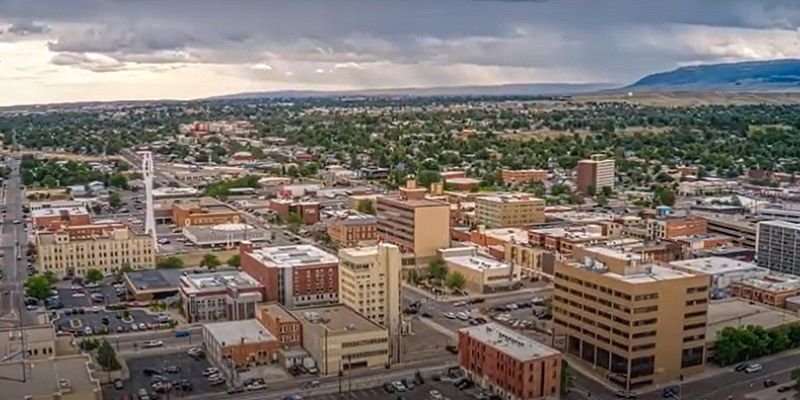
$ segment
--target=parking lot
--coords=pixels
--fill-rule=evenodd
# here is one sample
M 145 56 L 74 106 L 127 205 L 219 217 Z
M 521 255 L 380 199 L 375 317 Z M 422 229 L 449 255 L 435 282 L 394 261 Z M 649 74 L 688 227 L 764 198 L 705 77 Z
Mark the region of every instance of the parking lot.
M 125 318 L 125 311 L 110 311 L 100 310 L 96 313 L 91 310 L 82 309 L 84 313 L 65 315 L 70 309 L 58 310 L 58 318 L 54 320 L 54 325 L 57 331 L 69 332 L 71 331 L 83 336 L 87 333 L 86 328 L 90 326 L 92 334 L 98 332 L 106 325 L 109 333 L 118 332 L 128 332 L 134 330 L 133 324 L 137 325 L 135 329 L 137 331 L 141 330 L 141 324 L 145 324 L 145 328 L 157 326 L 159 322 L 159 316 L 147 312 L 139 309 L 127 310 L 129 318 Z M 104 325 L 104 317 L 108 323 Z
M 432 400 L 430 390 L 436 390 L 446 399 L 454 400 L 471 399 L 476 398 L 475 394 L 478 393 L 475 389 L 470 389 L 463 391 L 459 390 L 450 382 L 441 381 L 437 382 L 427 380 L 424 384 L 417 386 L 410 390 L 403 392 L 397 392 L 389 393 L 382 387 L 378 387 L 367 389 L 348 392 L 346 383 L 343 383 L 343 392 L 331 394 L 308 397 L 309 400 L 338 400 L 342 399 L 365 400 L 403 399 L 410 400 Z
M 181 370 L 177 373 L 161 373 L 171 381 L 190 380 L 192 387 L 191 393 L 201 393 L 222 392 L 228 389 L 225 385 L 211 386 L 201 372 L 212 365 L 204 358 L 197 360 L 193 359 L 184 352 L 145 357 L 133 358 L 127 360 L 130 377 L 124 384 L 123 390 L 116 390 L 111 385 L 104 387 L 104 398 L 108 400 L 117 400 L 125 393 L 135 396 L 140 388 L 145 388 L 152 395 L 151 377 L 144 373 L 145 368 L 161 371 L 168 366 L 176 366 Z M 173 393 L 173 397 L 178 397 Z
M 80 291 L 67 287 L 57 288 L 59 302 L 63 305 L 65 309 L 71 308 L 90 307 L 97 305 L 101 306 L 109 304 L 116 304 L 123 300 L 118 296 L 114 287 L 110 285 L 105 284 L 94 288 L 87 288 Z M 100 301 L 93 301 L 91 296 L 95 294 L 102 294 L 104 300 Z

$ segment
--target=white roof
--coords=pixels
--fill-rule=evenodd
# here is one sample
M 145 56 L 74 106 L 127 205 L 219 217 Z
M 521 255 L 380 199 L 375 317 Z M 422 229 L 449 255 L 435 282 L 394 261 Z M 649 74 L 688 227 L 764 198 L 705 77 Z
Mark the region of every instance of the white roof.
M 246 343 L 257 343 L 273 341 L 278 341 L 270 332 L 255 319 L 248 319 L 250 320 L 232 321 L 204 324 L 204 328 L 209 332 L 210 336 L 214 338 L 216 342 L 231 345 L 239 344 L 243 341 Z
M 316 246 L 301 244 L 302 245 L 280 246 L 266 247 L 254 250 L 252 254 L 263 263 L 267 264 L 271 264 L 278 267 L 290 267 L 321 264 L 338 264 L 338 257 L 324 251 Z
M 458 256 L 445 258 L 445 261 L 454 263 L 461 266 L 480 271 L 495 269 L 509 268 L 510 265 L 491 258 L 478 255 L 471 256 Z
M 560 354 L 559 351 L 538 342 L 533 339 L 528 337 L 495 323 L 489 323 L 483 325 L 463 328 L 459 331 L 466 333 L 473 339 L 499 350 L 505 354 L 524 362 L 538 359 L 544 357 Z
M 729 258 L 712 256 L 713 257 L 707 257 L 688 260 L 670 262 L 672 265 L 696 271 L 714 275 L 737 272 L 756 271 L 762 270 L 766 272 L 766 269 L 760 268 L 754 263 L 741 261 Z

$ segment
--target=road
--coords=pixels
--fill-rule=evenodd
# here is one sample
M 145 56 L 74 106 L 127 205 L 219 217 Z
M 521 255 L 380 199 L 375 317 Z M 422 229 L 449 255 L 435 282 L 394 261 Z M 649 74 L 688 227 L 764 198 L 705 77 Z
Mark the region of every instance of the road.
M 6 186 L 5 196 L 3 200 L 5 213 L 2 223 L 0 242 L 0 249 L 3 253 L 2 262 L 3 276 L 0 303 L 0 327 L 9 327 L 19 325 L 20 314 L 24 326 L 36 325 L 39 321 L 36 312 L 30 312 L 25 309 L 23 284 L 27 276 L 26 252 L 28 240 L 23 223 L 14 225 L 13 220 L 23 220 L 24 216 L 22 208 L 23 200 L 19 170 L 19 160 L 11 159 L 8 164 L 11 169 L 11 174 L 5 182 Z

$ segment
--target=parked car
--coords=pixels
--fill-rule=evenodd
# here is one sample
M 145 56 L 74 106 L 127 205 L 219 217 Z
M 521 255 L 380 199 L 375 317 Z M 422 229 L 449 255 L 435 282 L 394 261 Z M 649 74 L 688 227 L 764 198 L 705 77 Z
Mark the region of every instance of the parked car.
M 620 390 L 616 392 L 616 397 L 626 399 L 636 399 L 638 396 L 635 392 L 627 390 Z
M 442 395 L 439 391 L 435 390 L 431 390 L 430 392 L 429 390 L 429 397 L 433 400 L 443 400 L 443 396 Z
M 771 379 L 768 379 L 763 382 L 764 387 L 772 387 L 777 385 L 777 383 L 775 380 Z
M 456 315 L 454 313 L 450 312 L 445 312 L 444 315 L 446 318 L 451 319 L 455 319 L 456 317 Z
M 783 386 L 779 386 L 781 387 L 777 388 L 777 392 L 783 393 L 784 392 L 789 391 L 793 389 L 793 386 L 789 385 L 785 385 Z
M 115 379 L 113 384 L 115 389 L 118 390 L 120 390 L 124 388 L 124 384 L 122 380 L 120 379 Z
M 743 364 L 739 364 L 733 369 L 737 372 L 743 372 L 748 368 L 750 364 L 748 363 L 741 363 Z
M 395 381 L 391 383 L 393 384 L 392 385 L 397 392 L 405 392 L 406 390 L 405 384 L 404 386 L 403 383 L 399 381 Z
M 680 389 L 676 386 L 671 386 L 664 388 L 662 391 L 662 397 L 665 398 L 671 399 L 672 398 L 678 398 L 679 396 Z
M 759 372 L 763 369 L 763 365 L 756 363 L 750 365 L 746 368 L 744 372 L 748 374 Z
M 150 348 L 161 347 L 164 345 L 163 341 L 159 340 L 151 340 L 144 342 L 142 346 L 145 348 Z
M 383 386 L 384 390 L 388 393 L 394 393 L 396 390 L 392 384 L 387 382 Z
M 147 376 L 159 375 L 160 373 L 159 371 L 151 368 L 145 368 L 142 370 L 143 374 L 144 374 Z
M 202 374 L 207 377 L 219 373 L 219 371 L 218 369 L 213 367 L 210 367 L 203 370 Z

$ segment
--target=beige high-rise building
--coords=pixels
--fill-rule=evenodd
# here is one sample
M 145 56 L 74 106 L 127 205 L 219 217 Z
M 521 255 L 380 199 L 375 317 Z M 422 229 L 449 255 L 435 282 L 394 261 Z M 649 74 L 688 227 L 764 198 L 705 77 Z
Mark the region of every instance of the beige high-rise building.
M 545 216 L 544 212 L 545 204 L 545 200 L 526 195 L 501 195 L 499 196 L 483 196 L 476 198 L 476 222 L 490 228 L 522 227 L 545 222 Z
M 156 249 L 152 236 L 133 232 L 125 225 L 116 223 L 64 227 L 59 229 L 37 231 L 35 235 L 35 243 L 37 247 L 37 266 L 41 272 L 52 272 L 57 277 L 83 277 L 88 269 L 98 269 L 104 274 L 114 273 L 124 266 L 129 266 L 135 270 L 155 268 Z
M 597 193 L 601 192 L 603 187 L 614 188 L 615 174 L 615 160 L 607 158 L 601 154 L 595 154 L 589 159 L 579 161 L 576 169 L 577 173 L 577 187 L 578 191 L 584 194 L 590 194 L 590 187 Z
M 399 195 L 382 196 L 377 199 L 377 232 L 380 240 L 397 245 L 402 253 L 414 257 L 404 257 L 404 263 L 411 264 L 424 264 L 436 257 L 436 250 L 450 246 L 450 205 L 445 202 L 426 198 L 426 189 L 416 188 L 411 180 L 406 188 L 401 188 Z
M 376 246 L 343 249 L 339 250 L 339 297 L 341 302 L 372 321 L 386 328 L 389 332 L 390 354 L 391 359 L 397 360 L 397 356 L 394 352 L 399 352 L 398 342 L 401 332 L 402 325 L 401 316 L 401 257 L 399 249 L 396 245 L 382 243 Z
M 664 384 L 702 371 L 706 360 L 706 335 L 709 278 L 706 274 L 682 271 L 653 264 L 641 263 L 638 255 L 604 247 L 576 247 L 574 261 L 564 260 L 556 263 L 552 307 L 555 338 L 565 352 L 585 363 L 597 374 L 629 389 L 654 384 Z

